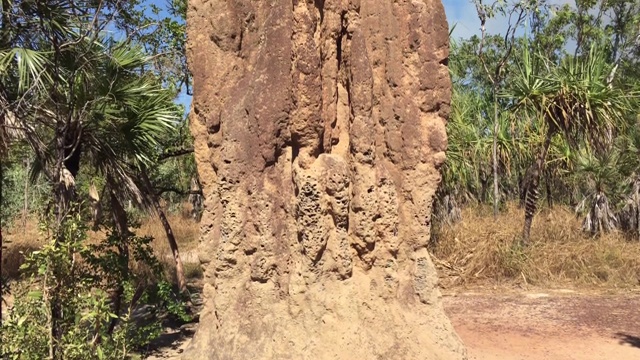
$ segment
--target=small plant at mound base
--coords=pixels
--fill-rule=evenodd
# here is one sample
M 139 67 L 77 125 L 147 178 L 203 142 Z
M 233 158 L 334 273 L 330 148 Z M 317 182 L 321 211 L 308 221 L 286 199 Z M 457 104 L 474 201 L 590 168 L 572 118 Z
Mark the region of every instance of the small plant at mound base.
M 134 359 L 140 357 L 134 354 L 159 335 L 162 330 L 160 313 L 171 313 L 184 321 L 189 320 L 184 306 L 169 284 L 163 280 L 163 272 L 149 245 L 153 238 L 130 236 L 125 240 L 111 233 L 99 244 L 86 244 L 87 228 L 78 215 L 66 218 L 57 232 L 59 236 L 48 235 L 49 242 L 39 250 L 30 254 L 21 269 L 25 279 L 14 287 L 15 301 L 1 327 L 0 340 L 0 358 L 7 359 Z M 124 241 L 132 259 L 120 254 Z M 131 262 L 146 270 L 137 272 L 130 270 Z M 44 233 L 50 228 L 43 226 Z

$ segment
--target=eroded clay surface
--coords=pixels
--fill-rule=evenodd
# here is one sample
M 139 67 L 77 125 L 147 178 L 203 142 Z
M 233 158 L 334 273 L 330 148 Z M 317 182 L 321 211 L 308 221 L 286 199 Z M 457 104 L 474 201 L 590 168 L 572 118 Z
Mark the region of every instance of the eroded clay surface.
M 426 248 L 429 237 L 432 200 L 440 178 L 438 168 L 444 162 L 447 143 L 445 125 L 449 110 L 451 88 L 448 72 L 448 27 L 440 0 L 287 0 L 191 0 L 188 12 L 189 65 L 194 76 L 194 96 L 191 122 L 198 168 L 206 199 L 199 252 L 205 271 L 205 306 L 196 335 L 185 359 L 465 359 L 465 350 L 442 309 L 435 270 Z

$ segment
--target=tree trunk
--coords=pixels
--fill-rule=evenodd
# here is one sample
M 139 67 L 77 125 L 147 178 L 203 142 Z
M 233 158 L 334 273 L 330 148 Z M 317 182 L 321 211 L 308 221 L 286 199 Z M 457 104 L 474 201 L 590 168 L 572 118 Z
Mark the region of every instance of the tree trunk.
M 553 180 L 549 171 L 545 171 L 546 176 L 545 182 L 546 188 L 546 192 L 548 207 L 551 208 L 553 207 L 552 185 L 551 181 Z
M 493 90 L 494 114 L 493 141 L 492 151 L 493 173 L 493 190 L 494 194 L 493 201 L 493 211 L 494 221 L 497 220 L 499 208 L 500 195 L 499 192 L 498 169 L 497 146 L 497 140 L 499 128 L 498 114 L 497 93 L 497 83 L 494 83 Z
M 518 206 L 519 208 L 523 208 L 525 206 L 526 194 L 526 186 L 525 182 L 526 178 L 526 172 L 524 177 L 519 171 L 518 176 L 518 195 L 519 199 Z
M 3 191 L 4 169 L 4 165 L 3 160 L 5 155 L 0 147 L 0 156 L 3 156 L 0 160 L 0 199 L 2 199 L 4 194 Z M 3 318 L 2 313 L 2 306 L 4 299 L 4 280 L 0 272 L 0 327 L 2 326 L 2 322 Z M 2 269 L 3 249 L 4 251 L 3 235 L 2 231 L 3 227 L 3 222 L 0 216 L 0 269 Z
M 23 194 L 23 212 L 22 216 L 23 232 L 24 234 L 26 232 L 26 228 L 28 215 L 28 191 L 29 179 L 25 178 L 24 190 Z M 28 159 L 24 158 L 24 167 L 25 175 L 29 174 L 28 173 Z
M 186 281 L 183 264 L 180 256 L 177 242 L 169 222 L 160 204 L 157 194 L 156 194 L 148 176 L 144 170 L 141 173 L 141 177 L 147 190 L 148 197 L 151 202 L 153 207 L 161 222 L 165 231 L 168 243 L 169 243 L 176 269 L 176 277 L 178 284 L 179 291 L 182 293 L 186 292 Z
M 448 28 L 442 4 L 436 0 L 410 1 L 324 1 L 192 0 L 188 16 L 189 60 L 194 80 L 194 100 L 189 122 L 194 138 L 195 156 L 205 199 L 199 255 L 205 267 L 201 325 L 183 359 L 386 359 L 464 359 L 465 351 L 442 307 L 436 271 L 427 249 L 430 239 L 432 202 L 440 179 L 439 168 L 445 160 L 446 138 L 445 118 L 449 115 L 451 87 L 448 69 Z
M 128 280 L 129 276 L 129 249 L 128 245 L 131 233 L 128 227 L 128 220 L 126 212 L 121 204 L 115 183 L 109 178 L 109 186 L 112 215 L 116 230 L 121 240 L 117 246 L 120 258 L 123 259 L 121 268 L 117 269 L 119 273 L 117 279 L 119 280 L 112 294 L 112 309 L 113 313 L 119 316 L 122 305 L 122 298 L 124 294 L 124 282 Z M 108 334 L 112 334 L 118 322 L 119 318 L 112 318 L 108 328 Z
M 485 171 L 481 169 L 480 172 L 480 186 L 481 184 L 480 193 L 480 201 L 482 204 L 486 204 L 487 200 L 486 201 L 488 188 L 489 180 L 485 175 Z
M 192 175 L 189 199 L 190 204 L 192 205 L 191 216 L 195 221 L 199 223 L 201 221 L 203 200 L 202 197 L 202 187 L 198 178 L 197 174 L 193 176 Z
M 69 145 L 68 141 L 68 123 L 64 120 L 57 120 L 55 134 L 56 132 L 55 145 L 56 161 L 55 161 L 52 181 L 53 185 L 53 200 L 55 223 L 52 230 L 55 238 L 55 247 L 65 241 L 63 228 L 70 214 L 74 211 L 73 207 L 76 199 L 76 186 L 75 181 L 78 170 L 78 166 L 69 170 L 65 165 Z M 55 359 L 61 359 L 62 353 L 60 346 L 64 332 L 62 319 L 64 314 L 62 305 L 60 299 L 60 295 L 62 291 L 62 281 L 57 280 L 50 290 L 50 312 L 51 316 L 50 329 L 50 358 Z M 65 274 L 59 274 L 54 271 L 52 279 L 61 279 Z
M 548 133 L 544 144 L 536 160 L 527 176 L 526 183 L 525 214 L 525 218 L 523 230 L 522 245 L 527 247 L 530 243 L 530 232 L 533 219 L 537 210 L 537 203 L 539 195 L 539 183 L 541 175 L 544 170 L 546 158 L 551 143 L 552 135 Z

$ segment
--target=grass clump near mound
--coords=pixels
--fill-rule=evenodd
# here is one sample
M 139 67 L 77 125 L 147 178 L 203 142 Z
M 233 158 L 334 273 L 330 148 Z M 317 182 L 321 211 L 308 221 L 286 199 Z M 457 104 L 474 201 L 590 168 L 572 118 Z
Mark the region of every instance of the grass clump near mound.
M 463 209 L 462 221 L 453 225 L 442 225 L 434 230 L 431 251 L 444 278 L 443 285 L 465 285 L 489 283 L 522 283 L 540 286 L 565 286 L 629 288 L 640 284 L 640 242 L 628 240 L 622 233 L 614 232 L 595 237 L 581 231 L 581 222 L 569 209 L 558 207 L 542 210 L 533 225 L 530 246 L 523 248 L 520 243 L 523 221 L 522 210 L 511 203 L 494 221 L 490 207 L 485 206 Z

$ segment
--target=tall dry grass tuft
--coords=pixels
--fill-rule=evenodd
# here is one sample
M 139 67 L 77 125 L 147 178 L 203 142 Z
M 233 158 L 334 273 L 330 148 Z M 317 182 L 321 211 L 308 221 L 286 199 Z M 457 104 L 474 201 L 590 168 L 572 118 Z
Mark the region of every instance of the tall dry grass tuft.
M 453 226 L 444 225 L 435 231 L 431 250 L 436 263 L 454 284 L 466 284 L 500 282 L 519 282 L 543 286 L 569 285 L 582 286 L 630 287 L 639 285 L 640 279 L 640 242 L 629 241 L 620 233 L 612 233 L 593 238 L 581 231 L 581 222 L 570 210 L 560 207 L 543 210 L 535 219 L 531 234 L 532 245 L 523 249 L 519 245 L 524 218 L 523 211 L 514 204 L 510 204 L 506 212 L 501 213 L 495 223 L 490 208 L 482 206 L 463 210 L 463 221 Z

